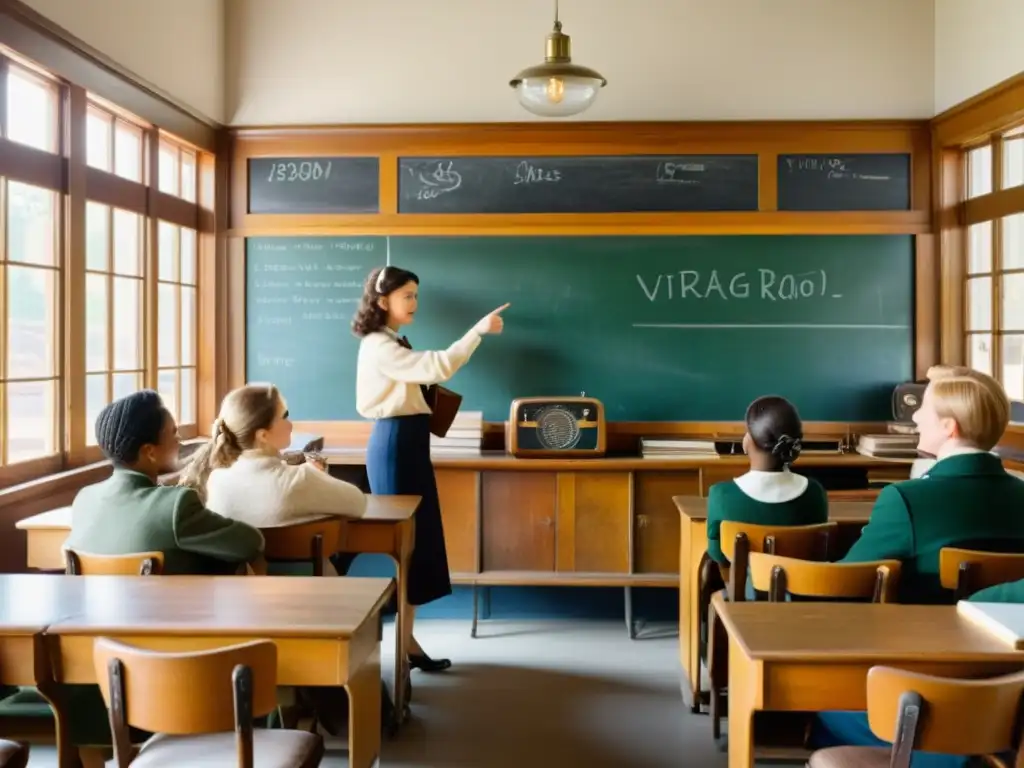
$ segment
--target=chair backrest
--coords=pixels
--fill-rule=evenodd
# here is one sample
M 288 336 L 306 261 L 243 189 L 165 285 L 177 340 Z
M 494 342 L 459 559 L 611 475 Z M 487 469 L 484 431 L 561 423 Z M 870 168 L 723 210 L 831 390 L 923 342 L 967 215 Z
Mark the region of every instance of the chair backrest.
M 277 645 L 266 639 L 227 647 L 189 652 L 161 652 L 135 647 L 99 636 L 94 642 L 94 667 L 103 697 L 111 714 L 111 725 L 131 726 L 154 733 L 183 734 L 215 733 L 235 730 L 237 721 L 236 708 L 241 708 L 251 718 L 267 714 L 276 708 Z
M 879 666 L 870 669 L 867 678 L 867 705 L 870 728 L 877 737 L 895 744 L 892 768 L 909 768 L 911 750 L 960 755 L 989 755 L 1015 750 L 1019 739 L 1020 706 L 1024 689 L 1024 672 L 987 679 L 955 679 L 938 677 Z
M 827 560 L 831 541 L 837 528 L 836 523 L 832 522 L 803 526 L 771 526 L 723 521 L 720 530 L 721 544 L 723 552 L 730 562 L 727 591 L 730 601 L 744 601 L 750 552 L 763 552 L 810 560 Z
M 778 602 L 784 601 L 788 595 L 826 599 L 857 599 L 874 602 L 895 602 L 901 568 L 900 561 L 890 560 L 856 563 L 824 563 L 753 552 L 749 554 L 749 571 L 752 584 L 756 591 L 767 593 L 769 601 Z
M 70 549 L 65 549 L 66 575 L 159 575 L 163 572 L 164 554 L 158 551 L 134 553 L 123 555 L 100 555 L 81 552 Z
M 723 521 L 720 530 L 720 537 L 723 553 L 731 562 L 734 560 L 736 539 L 739 534 L 745 535 L 749 543 L 749 552 L 765 552 L 774 547 L 774 554 L 803 559 L 825 559 L 828 553 L 827 546 L 837 529 L 837 524 L 833 522 L 801 526 L 784 526 L 760 525 L 730 521 Z
M 345 519 L 339 516 L 328 516 L 291 525 L 265 528 L 261 529 L 265 540 L 264 557 L 268 562 L 308 562 L 312 564 L 314 576 L 324 576 L 324 557 L 336 553 L 342 539 Z
M 975 592 L 990 586 L 1024 579 L 1024 554 L 1010 549 L 1014 544 L 1015 540 L 1004 542 L 1005 550 L 994 549 L 998 542 L 993 542 L 993 547 L 978 547 L 979 542 L 974 542 L 974 547 L 945 547 L 940 550 L 939 567 L 940 582 L 943 588 L 955 590 L 955 600 L 966 599 Z

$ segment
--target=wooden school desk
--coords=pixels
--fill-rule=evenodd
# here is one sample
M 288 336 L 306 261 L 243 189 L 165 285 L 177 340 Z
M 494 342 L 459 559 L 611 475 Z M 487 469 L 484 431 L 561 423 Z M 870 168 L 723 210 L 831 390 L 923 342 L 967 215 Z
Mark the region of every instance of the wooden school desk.
M 420 497 L 411 495 L 371 495 L 367 496 L 367 509 L 364 517 L 346 522 L 341 545 L 344 551 L 388 555 L 396 562 L 398 611 L 395 626 L 395 666 L 393 688 L 398 716 L 405 710 L 396 703 L 404 700 L 406 684 L 407 651 L 401 617 L 407 601 L 406 587 L 415 533 L 415 512 L 420 502 Z M 63 546 L 69 534 L 71 523 L 71 507 L 62 507 L 23 519 L 16 524 L 17 528 L 27 532 L 27 567 L 42 570 L 64 570 Z
M 380 707 L 380 612 L 394 590 L 393 579 L 321 579 L 166 576 L 158 577 L 20 575 L 0 575 L 0 594 L 16 602 L 12 611 L 7 600 L 0 612 L 0 627 L 14 627 L 32 612 L 50 622 L 42 634 L 49 670 L 40 675 L 57 683 L 92 684 L 97 682 L 93 661 L 93 641 L 101 635 L 153 650 L 178 651 L 218 647 L 260 639 L 271 639 L 278 648 L 278 684 L 282 686 L 346 686 L 350 695 L 349 764 L 355 768 L 369 768 L 379 757 L 381 734 Z M 66 714 L 62 701 L 51 698 L 57 717 L 58 760 L 61 768 L 75 766 L 78 752 L 68 744 Z M 28 679 L 26 670 L 12 673 L 12 679 Z
M 886 665 L 928 674 L 956 677 L 994 676 L 1024 669 L 1024 655 L 959 615 L 955 606 L 928 606 L 888 604 L 727 602 L 718 593 L 712 599 L 729 635 L 728 751 L 730 768 L 753 767 L 753 716 L 757 710 L 782 711 L 866 710 L 866 675 L 871 666 Z
M 700 699 L 701 662 L 699 652 L 700 617 L 699 612 L 699 571 L 701 559 L 707 548 L 707 499 L 699 497 L 674 496 L 673 500 L 680 514 L 680 556 L 679 620 L 680 658 L 684 676 L 683 685 L 684 698 L 693 711 L 699 710 Z M 839 523 L 839 539 L 849 538 L 842 529 L 853 528 L 854 538 L 868 521 L 873 502 L 861 501 L 847 502 L 829 500 L 829 520 Z

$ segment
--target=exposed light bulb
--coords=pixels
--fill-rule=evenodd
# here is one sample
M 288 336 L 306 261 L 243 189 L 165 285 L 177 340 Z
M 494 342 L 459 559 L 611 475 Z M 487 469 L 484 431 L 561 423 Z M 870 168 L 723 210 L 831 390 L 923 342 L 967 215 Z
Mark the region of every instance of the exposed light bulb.
M 565 94 L 565 83 L 563 79 L 558 77 L 549 77 L 546 89 L 546 94 L 548 101 L 554 104 L 558 104 L 563 101 Z

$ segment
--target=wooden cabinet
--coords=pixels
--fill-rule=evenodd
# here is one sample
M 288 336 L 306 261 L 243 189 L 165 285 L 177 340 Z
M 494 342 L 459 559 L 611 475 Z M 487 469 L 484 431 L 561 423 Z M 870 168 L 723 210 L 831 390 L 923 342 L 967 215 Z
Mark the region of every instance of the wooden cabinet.
M 599 459 L 591 461 L 495 461 L 491 464 L 460 466 L 453 462 L 437 461 L 436 472 L 450 568 L 455 582 L 500 585 L 676 586 L 679 582 L 680 520 L 673 496 L 705 496 L 712 483 L 727 481 L 747 471 L 746 459 L 729 457 L 707 462 L 658 462 L 635 459 Z M 833 479 L 841 471 L 840 481 L 866 488 L 871 459 L 852 457 L 803 458 L 801 469 L 811 475 L 826 470 Z

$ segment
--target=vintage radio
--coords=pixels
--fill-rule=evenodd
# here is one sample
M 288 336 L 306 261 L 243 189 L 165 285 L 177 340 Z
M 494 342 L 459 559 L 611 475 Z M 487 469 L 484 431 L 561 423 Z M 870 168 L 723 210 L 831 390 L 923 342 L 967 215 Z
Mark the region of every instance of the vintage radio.
M 603 403 L 582 393 L 580 397 L 536 397 L 515 399 L 512 403 L 506 434 L 506 446 L 509 453 L 519 458 L 550 457 L 601 457 L 606 451 L 606 427 Z
M 912 417 L 921 405 L 927 382 L 908 382 L 896 385 L 892 397 L 892 405 L 893 421 L 899 424 L 907 424 L 912 422 Z

